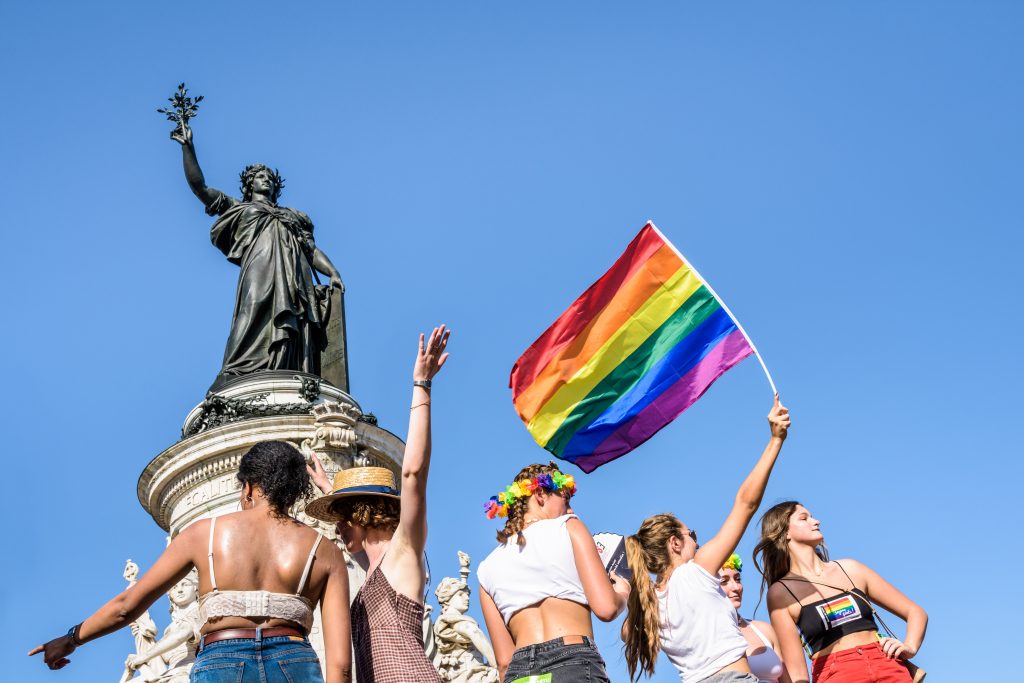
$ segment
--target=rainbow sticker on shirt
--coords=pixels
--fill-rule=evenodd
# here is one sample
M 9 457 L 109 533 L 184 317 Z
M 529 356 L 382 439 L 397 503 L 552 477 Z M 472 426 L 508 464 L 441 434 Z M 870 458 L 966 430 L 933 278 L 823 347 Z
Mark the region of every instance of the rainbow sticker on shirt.
M 846 623 L 857 619 L 862 616 L 859 606 L 857 604 L 849 594 L 845 594 L 816 607 L 826 629 L 834 628 Z

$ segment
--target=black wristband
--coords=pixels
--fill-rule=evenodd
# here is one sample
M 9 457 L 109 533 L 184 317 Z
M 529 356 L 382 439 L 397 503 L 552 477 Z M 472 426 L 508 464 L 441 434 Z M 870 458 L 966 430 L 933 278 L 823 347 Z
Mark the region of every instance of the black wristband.
M 79 623 L 70 628 L 67 634 L 69 636 L 72 643 L 76 648 L 84 644 L 79 637 L 79 631 L 82 623 Z
M 428 379 L 426 380 L 413 380 L 413 387 L 421 387 L 425 389 L 430 389 L 432 385 L 432 381 Z

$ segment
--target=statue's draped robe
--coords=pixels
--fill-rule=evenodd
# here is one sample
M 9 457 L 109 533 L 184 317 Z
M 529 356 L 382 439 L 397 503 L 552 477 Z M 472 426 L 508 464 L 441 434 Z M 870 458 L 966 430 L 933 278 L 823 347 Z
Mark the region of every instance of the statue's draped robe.
M 443 609 L 434 627 L 434 637 L 437 647 L 434 663 L 441 671 L 456 678 L 446 678 L 442 675 L 443 680 L 486 681 L 497 681 L 497 671 L 487 663 L 485 656 L 477 650 L 473 640 L 460 629 L 460 625 L 480 632 L 480 628 L 474 619 L 454 610 Z
M 325 326 L 318 309 L 311 262 L 314 247 L 312 222 L 303 212 L 254 201 L 240 201 L 220 193 L 206 208 L 208 214 L 219 216 L 211 230 L 211 240 L 240 271 L 230 332 L 218 380 L 262 370 L 285 369 L 320 375 L 320 354 L 326 345 Z

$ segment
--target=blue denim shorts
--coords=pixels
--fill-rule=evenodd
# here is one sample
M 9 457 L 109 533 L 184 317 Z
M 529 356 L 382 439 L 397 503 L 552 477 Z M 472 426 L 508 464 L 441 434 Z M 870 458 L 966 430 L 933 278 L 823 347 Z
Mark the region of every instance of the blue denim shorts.
M 190 683 L 323 683 L 321 667 L 316 654 L 307 640 L 286 636 L 258 638 L 228 639 L 214 642 L 202 648 L 197 655 L 190 676 Z
M 603 659 L 590 638 L 583 636 L 583 643 L 566 645 L 561 638 L 521 648 L 514 652 L 504 678 L 504 683 L 512 683 L 523 677 L 533 683 L 610 683 Z

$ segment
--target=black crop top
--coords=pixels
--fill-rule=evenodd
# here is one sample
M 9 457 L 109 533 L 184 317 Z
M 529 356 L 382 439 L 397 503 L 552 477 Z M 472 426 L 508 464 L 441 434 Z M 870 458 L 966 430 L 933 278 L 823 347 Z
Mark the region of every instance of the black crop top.
M 855 586 L 840 564 L 836 563 L 850 581 L 852 587 L 848 591 L 801 606 L 797 625 L 803 639 L 811 654 L 815 653 L 836 642 L 844 636 L 852 633 L 877 630 L 871 605 L 862 591 Z M 785 585 L 786 580 L 779 580 L 800 604 L 799 598 Z M 793 579 L 813 583 L 804 579 Z

